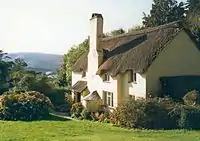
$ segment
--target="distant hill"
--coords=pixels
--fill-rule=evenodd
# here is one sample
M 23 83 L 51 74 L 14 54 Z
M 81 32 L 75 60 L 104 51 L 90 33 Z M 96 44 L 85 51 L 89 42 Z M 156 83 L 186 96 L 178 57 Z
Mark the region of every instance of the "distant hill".
M 62 62 L 62 55 L 49 54 L 39 53 L 26 53 L 22 52 L 24 53 L 10 53 L 7 55 L 13 59 L 20 58 L 21 58 L 25 60 L 28 65 L 27 69 L 32 70 L 39 72 L 47 72 L 49 71 L 56 72 L 56 71 L 60 66 Z

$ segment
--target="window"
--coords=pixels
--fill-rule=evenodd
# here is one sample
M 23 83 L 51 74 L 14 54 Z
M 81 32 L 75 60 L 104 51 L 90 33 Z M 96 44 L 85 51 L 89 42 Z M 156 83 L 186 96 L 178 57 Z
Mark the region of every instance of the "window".
M 86 76 L 86 72 L 84 70 L 82 73 L 82 77 L 85 77 Z
M 112 107 L 114 106 L 113 97 L 113 93 L 109 92 L 103 91 L 103 96 L 104 104 L 109 106 Z
M 110 79 L 109 75 L 105 74 L 103 77 L 103 81 L 110 81 Z
M 134 82 L 132 83 L 136 83 L 136 73 L 135 73 L 132 71 L 130 71 L 130 73 L 128 81 L 130 83 Z
M 135 96 L 130 94 L 129 95 L 129 99 L 131 99 L 135 100 Z

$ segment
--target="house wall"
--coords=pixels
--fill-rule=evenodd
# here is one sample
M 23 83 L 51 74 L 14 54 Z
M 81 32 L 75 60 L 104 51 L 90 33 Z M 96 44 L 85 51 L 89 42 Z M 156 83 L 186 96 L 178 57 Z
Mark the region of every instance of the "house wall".
M 87 78 L 86 77 L 82 78 L 82 73 L 80 72 L 81 73 L 73 72 L 72 73 L 72 86 L 79 81 L 87 81 Z M 87 77 L 87 72 L 86 75 Z
M 145 75 L 142 75 L 137 73 L 136 76 L 136 83 L 129 83 L 128 80 L 130 74 L 127 70 L 127 72 L 123 74 L 120 74 L 120 77 L 118 85 L 119 101 L 122 103 L 127 100 L 130 99 L 130 95 L 134 95 L 136 99 L 141 97 L 145 98 L 146 96 L 146 82 Z
M 104 82 L 102 78 L 98 75 L 94 75 L 91 77 L 88 76 L 87 80 L 88 84 L 88 88 L 90 92 L 97 91 L 100 97 L 103 99 L 103 91 L 111 92 L 113 93 L 113 97 L 114 107 L 117 107 L 118 103 L 117 90 L 117 77 L 114 78 L 110 77 L 110 81 L 108 82 Z
M 147 93 L 151 93 L 152 95 L 156 95 L 160 93 L 161 93 L 161 87 L 160 83 L 159 78 L 165 76 L 171 76 L 192 75 L 200 75 L 200 52 L 192 41 L 187 34 L 183 31 L 177 35 L 177 36 L 169 45 L 166 49 L 163 50 L 148 69 L 146 79 L 147 79 L 146 83 L 147 89 Z
M 129 93 L 130 95 L 134 95 L 136 99 L 139 98 L 146 98 L 146 76 L 147 75 L 143 74 L 136 73 L 136 83 L 128 83 L 129 89 Z

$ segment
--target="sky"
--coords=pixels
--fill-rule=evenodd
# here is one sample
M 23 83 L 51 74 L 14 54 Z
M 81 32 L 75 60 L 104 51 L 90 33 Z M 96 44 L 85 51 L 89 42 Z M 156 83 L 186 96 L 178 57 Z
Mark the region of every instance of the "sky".
M 57 54 L 62 54 L 67 53 L 68 49 L 72 46 L 81 43 L 84 39 L 88 37 L 90 25 L 89 24 L 89 20 L 91 17 L 92 13 L 102 13 L 104 20 L 104 32 L 108 32 L 114 29 L 123 28 L 127 29 L 136 25 L 140 25 L 142 21 L 143 12 L 149 13 L 152 4 L 152 0 L 0 0 L 0 48 L 5 52 L 39 52 Z

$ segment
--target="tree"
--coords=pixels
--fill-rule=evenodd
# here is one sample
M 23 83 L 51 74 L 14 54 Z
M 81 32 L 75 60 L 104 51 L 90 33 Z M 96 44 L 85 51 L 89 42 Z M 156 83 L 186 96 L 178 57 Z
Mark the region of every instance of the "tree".
M 187 3 L 187 7 L 188 9 L 186 18 L 186 22 L 191 31 L 195 34 L 193 35 L 196 35 L 199 40 L 200 38 L 200 0 L 188 0 Z
M 110 36 L 115 36 L 123 34 L 126 32 L 124 29 L 121 28 L 114 30 L 107 34 Z
M 58 79 L 57 83 L 61 86 L 71 85 L 71 75 L 72 71 L 71 67 L 76 61 L 83 53 L 88 52 L 89 48 L 89 39 L 85 39 L 83 42 L 76 46 L 73 46 L 68 52 L 68 53 L 64 55 L 63 59 L 63 63 L 57 73 Z
M 150 14 L 148 15 L 144 13 L 143 21 L 143 25 L 146 27 L 153 27 L 165 24 L 176 21 L 181 20 L 182 20 L 186 17 L 184 16 L 185 12 L 185 4 L 182 2 L 179 3 L 175 0 L 154 0 L 152 5 L 152 9 L 150 10 Z
M 1 94 L 6 91 L 8 90 L 9 86 L 8 82 L 9 80 L 9 72 L 12 66 L 12 61 L 5 61 L 4 59 L 8 58 L 7 55 L 7 53 L 4 53 L 1 49 L 0 51 L 0 94 Z
M 198 9 L 200 8 L 200 0 L 187 0 L 186 5 L 187 10 L 188 8 L 188 13 L 194 12 Z
M 135 32 L 133 31 L 138 31 L 146 28 L 143 26 L 138 25 L 136 26 L 135 26 L 131 28 L 128 29 L 128 33 Z
M 26 67 L 28 66 L 26 62 L 25 63 L 24 59 L 18 58 L 14 60 L 13 64 L 12 71 L 23 71 L 25 68 Z

